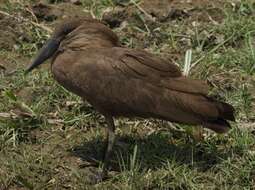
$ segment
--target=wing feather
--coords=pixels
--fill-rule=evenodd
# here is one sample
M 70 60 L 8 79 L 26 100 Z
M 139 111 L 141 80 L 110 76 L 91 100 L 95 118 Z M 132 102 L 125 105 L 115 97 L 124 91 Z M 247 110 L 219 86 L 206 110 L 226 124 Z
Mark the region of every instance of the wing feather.
M 187 78 L 183 76 L 179 67 L 178 66 L 147 52 L 139 50 L 134 50 L 123 48 L 113 48 L 114 52 L 118 52 L 117 55 L 118 57 L 114 59 L 113 64 L 114 62 L 114 67 L 126 74 L 130 78 L 134 78 L 132 77 L 138 78 L 146 82 L 171 90 L 178 91 L 186 93 L 190 93 L 207 95 L 209 91 L 209 86 L 204 81 Z

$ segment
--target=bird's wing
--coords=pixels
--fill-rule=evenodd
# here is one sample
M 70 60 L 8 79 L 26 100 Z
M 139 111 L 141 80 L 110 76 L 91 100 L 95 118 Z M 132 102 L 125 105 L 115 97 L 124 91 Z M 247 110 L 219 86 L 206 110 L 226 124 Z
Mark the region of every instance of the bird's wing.
M 123 48 L 113 48 L 114 53 L 118 57 L 112 62 L 114 68 L 120 71 L 124 74 L 129 78 L 138 78 L 147 82 L 152 83 L 158 86 L 163 87 L 168 89 L 182 92 L 187 93 L 201 94 L 206 95 L 208 94 L 209 88 L 206 82 L 200 80 L 196 80 L 183 76 L 179 67 L 165 60 L 147 52 L 139 50 L 135 50 Z
M 111 114 L 113 116 L 128 116 L 153 117 L 182 123 L 195 124 L 203 124 L 216 131 L 221 132 L 228 123 L 224 120 L 232 120 L 234 119 L 232 106 L 211 99 L 207 97 L 207 92 L 208 86 L 199 80 L 194 80 L 182 76 L 180 70 L 175 66 L 151 54 L 139 51 L 122 48 L 98 48 L 85 51 L 68 51 L 58 55 L 53 65 L 53 69 L 56 73 L 56 79 L 67 88 L 78 94 L 90 102 L 92 105 L 103 113 Z M 67 75 L 62 77 L 63 73 Z M 172 73 L 179 73 L 178 75 Z
M 181 76 L 182 74 L 178 66 L 175 65 L 170 63 L 164 59 L 161 58 L 144 51 L 140 50 L 136 50 L 121 48 L 113 48 L 120 52 L 120 54 L 118 58 L 118 66 L 120 66 L 120 69 L 134 77 L 145 78 L 149 80 L 156 79 L 161 79 Z M 120 61 L 123 64 L 119 64 Z

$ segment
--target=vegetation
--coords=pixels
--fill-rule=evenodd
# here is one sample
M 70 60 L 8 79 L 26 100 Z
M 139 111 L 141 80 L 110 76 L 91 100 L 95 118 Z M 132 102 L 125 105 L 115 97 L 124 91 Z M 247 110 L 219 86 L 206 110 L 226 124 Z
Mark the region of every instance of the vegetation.
M 255 3 L 251 0 L 236 1 L 232 0 L 221 1 L 200 0 L 183 3 L 174 0 L 170 8 L 164 5 L 165 1 L 149 0 L 140 1 L 130 0 L 117 0 L 45 1 L 39 5 L 37 0 L 21 1 L 2 0 L 0 4 L 0 144 L 0 189 L 137 189 L 255 189 L 255 78 Z M 184 68 L 186 51 L 191 50 L 191 68 L 188 73 L 194 78 L 200 78 L 208 81 L 212 87 L 211 95 L 230 103 L 236 108 L 236 123 L 232 123 L 232 129 L 226 135 L 217 135 L 207 130 L 203 131 L 204 140 L 198 142 L 194 137 L 194 127 L 154 120 L 145 120 L 121 118 L 116 120 L 118 137 L 109 179 L 99 184 L 90 184 L 90 178 L 100 166 L 105 139 L 104 130 L 104 118 L 89 105 L 57 84 L 52 78 L 49 63 L 29 75 L 24 75 L 24 69 L 48 37 L 55 24 L 65 16 L 73 16 L 73 14 L 82 15 L 91 15 L 108 23 L 119 36 L 124 46 L 145 49 L 166 58 Z

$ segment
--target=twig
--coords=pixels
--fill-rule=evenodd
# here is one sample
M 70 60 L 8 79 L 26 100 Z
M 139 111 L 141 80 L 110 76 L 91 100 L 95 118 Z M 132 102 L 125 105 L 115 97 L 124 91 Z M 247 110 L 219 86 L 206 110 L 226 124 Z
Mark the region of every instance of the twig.
M 26 11 L 30 13 L 36 22 L 37 24 L 38 22 L 38 20 L 36 16 L 33 11 L 28 8 L 26 8 Z
M 148 13 L 140 6 L 133 0 L 130 1 L 133 3 L 143 14 L 144 12 L 144 16 L 145 14 L 151 21 L 155 22 L 155 19 Z
M 52 29 L 51 29 L 48 27 L 41 24 L 37 23 L 33 21 L 31 21 L 25 18 L 20 16 L 18 17 L 17 17 L 6 12 L 0 10 L 0 14 L 4 15 L 17 20 L 21 20 L 23 22 L 28 22 L 35 26 L 40 28 L 48 32 L 48 33 L 52 33 Z
M 185 62 L 183 72 L 184 76 L 188 76 L 190 72 L 191 66 L 192 52 L 192 50 L 190 49 L 186 51 L 185 58 Z
M 93 19 L 96 19 L 96 17 L 94 13 L 93 9 L 96 5 L 95 1 L 94 0 L 92 7 L 91 6 L 89 13 L 90 11 L 90 15 L 91 15 Z
M 90 13 L 93 19 L 96 19 L 96 17 L 92 9 L 91 8 Z
M 17 115 L 12 113 L 0 113 L 0 118 L 9 119 L 13 119 L 17 118 Z
M 47 122 L 50 124 L 56 124 L 57 125 L 64 124 L 64 120 L 58 119 L 47 119 Z

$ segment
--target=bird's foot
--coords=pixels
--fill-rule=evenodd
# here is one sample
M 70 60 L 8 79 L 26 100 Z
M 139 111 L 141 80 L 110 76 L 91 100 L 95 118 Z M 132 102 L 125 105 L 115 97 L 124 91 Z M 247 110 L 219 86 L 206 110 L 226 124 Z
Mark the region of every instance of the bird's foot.
M 108 177 L 107 172 L 101 171 L 103 170 L 99 170 L 95 168 L 92 170 L 91 168 L 91 172 L 89 176 L 88 175 L 89 181 L 89 183 L 93 185 L 93 184 L 97 184 L 102 182 L 107 179 L 108 179 Z
M 97 163 L 93 162 L 95 163 L 88 163 L 80 164 L 79 167 L 80 168 L 95 167 L 99 167 L 100 165 L 101 164 Z
M 199 126 L 195 126 L 192 130 L 192 138 L 197 142 L 203 142 L 204 140 L 204 131 L 203 127 Z

